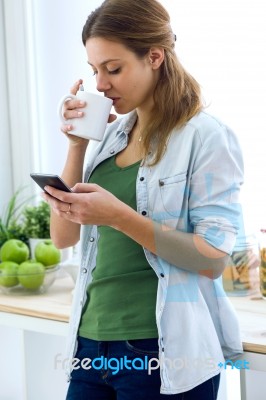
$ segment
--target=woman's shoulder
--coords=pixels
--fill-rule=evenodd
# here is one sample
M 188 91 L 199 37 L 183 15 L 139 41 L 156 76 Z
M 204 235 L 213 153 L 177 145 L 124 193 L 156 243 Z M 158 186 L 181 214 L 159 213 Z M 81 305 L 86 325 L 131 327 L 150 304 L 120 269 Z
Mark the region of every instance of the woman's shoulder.
M 209 138 L 211 136 L 215 136 L 216 140 L 220 137 L 231 135 L 235 135 L 233 131 L 230 127 L 215 116 L 210 114 L 205 111 L 201 111 L 187 122 L 186 126 L 188 129 L 192 129 L 200 136 L 202 140 Z
M 197 142 L 200 147 L 206 145 L 212 145 L 216 146 L 222 144 L 230 147 L 230 143 L 238 146 L 238 140 L 237 136 L 232 129 L 218 118 L 210 114 L 205 111 L 201 111 L 196 115 L 189 120 L 181 129 L 176 132 L 180 134 L 176 137 L 181 136 L 186 141 L 189 136 L 194 146 Z

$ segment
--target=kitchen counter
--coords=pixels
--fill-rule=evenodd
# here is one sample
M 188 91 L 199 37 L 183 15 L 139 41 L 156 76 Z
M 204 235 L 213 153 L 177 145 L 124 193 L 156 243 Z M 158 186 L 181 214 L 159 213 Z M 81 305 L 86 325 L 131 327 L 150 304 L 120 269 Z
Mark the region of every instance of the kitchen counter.
M 249 352 L 264 354 L 266 355 L 266 300 L 262 299 L 260 295 L 256 295 L 248 297 L 228 297 L 236 310 L 240 325 L 244 351 Z
M 72 297 L 72 292 L 74 288 L 74 284 L 70 276 L 64 273 L 60 278 L 56 280 L 46 293 L 35 295 L 10 295 L 0 294 L 0 312 L 4 312 L 14 314 L 40 318 L 57 321 L 65 322 L 69 321 Z M 237 312 L 240 325 L 244 350 L 256 353 L 266 354 L 266 300 L 264 300 L 258 295 L 247 297 L 229 297 L 230 300 Z
M 34 294 L 24 295 L 8 295 L 0 293 L 0 311 L 15 314 L 52 320 L 64 322 L 68 322 L 69 318 L 72 298 L 72 292 L 74 288 L 74 283 L 70 276 L 63 273 L 53 284 L 46 293 L 33 295 Z

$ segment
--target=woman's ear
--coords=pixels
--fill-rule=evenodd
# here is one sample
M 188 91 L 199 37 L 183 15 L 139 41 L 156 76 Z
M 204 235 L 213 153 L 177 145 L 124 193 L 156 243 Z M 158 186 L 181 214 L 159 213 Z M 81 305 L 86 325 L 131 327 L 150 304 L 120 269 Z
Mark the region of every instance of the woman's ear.
M 149 61 L 151 65 L 154 70 L 160 68 L 160 67 L 164 60 L 164 49 L 159 47 L 154 47 L 150 49 L 149 54 Z

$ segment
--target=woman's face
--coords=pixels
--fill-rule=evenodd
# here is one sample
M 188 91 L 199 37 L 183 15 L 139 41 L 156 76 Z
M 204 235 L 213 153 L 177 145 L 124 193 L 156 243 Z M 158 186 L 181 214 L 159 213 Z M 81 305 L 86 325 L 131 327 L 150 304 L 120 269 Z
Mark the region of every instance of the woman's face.
M 103 92 L 105 96 L 113 100 L 115 111 L 119 114 L 125 114 L 135 109 L 139 109 L 143 112 L 149 112 L 153 105 L 153 94 L 159 75 L 159 71 L 151 62 L 152 59 L 149 54 L 145 58 L 140 60 L 135 54 L 120 43 L 96 37 L 88 39 L 86 43 L 86 47 L 88 58 L 88 62 L 91 66 L 96 77 L 96 86 L 98 91 Z

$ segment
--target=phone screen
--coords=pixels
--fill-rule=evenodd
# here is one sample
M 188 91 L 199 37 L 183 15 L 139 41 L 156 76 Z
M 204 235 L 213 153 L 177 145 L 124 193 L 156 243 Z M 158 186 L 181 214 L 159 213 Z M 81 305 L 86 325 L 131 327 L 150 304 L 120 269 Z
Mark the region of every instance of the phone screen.
M 49 174 L 31 173 L 30 176 L 45 192 L 44 187 L 48 185 L 60 190 L 67 192 L 73 192 L 58 175 Z

